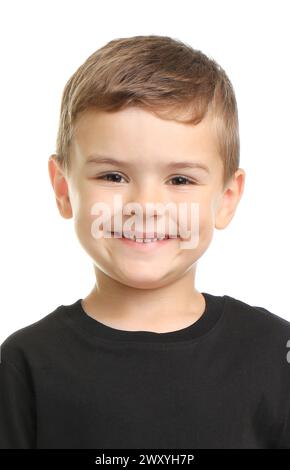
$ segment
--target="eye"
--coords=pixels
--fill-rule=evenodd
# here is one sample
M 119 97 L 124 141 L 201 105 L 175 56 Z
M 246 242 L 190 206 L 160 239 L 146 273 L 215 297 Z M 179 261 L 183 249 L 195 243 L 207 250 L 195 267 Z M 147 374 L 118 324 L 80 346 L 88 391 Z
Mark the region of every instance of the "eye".
M 118 178 L 123 178 L 123 177 L 121 174 L 117 173 L 110 172 L 112 173 L 108 173 L 95 178 L 95 179 L 99 179 L 104 180 L 115 183 L 119 183 L 122 182 L 118 180 Z M 117 178 L 117 182 L 115 179 L 115 178 Z
M 175 185 L 179 185 L 192 184 L 196 184 L 196 182 L 192 180 L 189 179 L 189 178 L 178 175 L 171 178 L 171 181 L 175 180 L 176 182 L 177 180 L 177 184 L 173 184 Z
M 115 172 L 111 172 L 97 177 L 95 179 L 105 180 L 106 181 L 114 183 L 119 183 L 123 182 L 120 179 L 124 178 L 122 174 Z M 171 183 L 171 184 L 176 186 L 181 185 L 192 185 L 196 184 L 196 182 L 186 177 L 179 175 L 178 175 L 171 178 L 171 181 L 175 181 L 175 183 Z

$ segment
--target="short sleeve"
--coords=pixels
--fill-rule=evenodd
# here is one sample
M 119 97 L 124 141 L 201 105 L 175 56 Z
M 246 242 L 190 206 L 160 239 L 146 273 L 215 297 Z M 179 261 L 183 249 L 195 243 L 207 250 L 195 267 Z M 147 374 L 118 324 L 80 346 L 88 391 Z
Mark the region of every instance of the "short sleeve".
M 18 369 L 14 364 L 2 360 L 0 363 L 0 449 L 23 449 L 36 448 L 35 415 L 35 405 L 33 397 L 33 392 L 23 372 Z

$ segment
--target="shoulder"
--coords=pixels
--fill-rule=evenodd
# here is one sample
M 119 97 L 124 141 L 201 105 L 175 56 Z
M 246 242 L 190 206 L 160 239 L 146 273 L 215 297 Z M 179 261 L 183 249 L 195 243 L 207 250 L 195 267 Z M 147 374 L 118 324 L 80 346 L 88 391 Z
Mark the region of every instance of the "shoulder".
M 260 326 L 264 325 L 267 326 L 271 325 L 273 327 L 279 329 L 286 329 L 286 330 L 290 328 L 290 322 L 281 316 L 277 313 L 270 310 L 262 306 L 258 306 L 249 304 L 242 300 L 232 297 L 228 295 L 225 295 L 226 300 L 227 304 L 227 310 L 235 313 L 238 318 L 246 321 L 250 320 L 252 323 L 255 322 Z
M 285 348 L 290 338 L 290 322 L 276 313 L 262 306 L 252 305 L 246 302 L 227 295 L 225 295 L 225 311 L 228 327 L 235 336 L 258 342 L 263 342 L 267 343 L 268 347 L 274 346 L 279 344 Z
M 67 328 L 65 324 L 62 320 L 67 311 L 68 306 L 60 305 L 35 322 L 15 331 L 4 340 L 0 347 L 0 362 L 7 362 L 15 365 L 28 361 L 29 357 L 34 354 L 35 356 L 45 348 L 52 347 L 55 341 L 59 342 L 63 331 Z

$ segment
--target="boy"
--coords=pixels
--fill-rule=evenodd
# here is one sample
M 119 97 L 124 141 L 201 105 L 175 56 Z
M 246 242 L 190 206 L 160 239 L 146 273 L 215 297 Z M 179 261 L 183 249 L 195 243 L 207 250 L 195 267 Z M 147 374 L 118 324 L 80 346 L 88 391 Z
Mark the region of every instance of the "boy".
M 1 346 L 0 433 L 1 448 L 190 449 L 196 448 L 290 448 L 290 365 L 287 359 L 287 343 L 290 337 L 290 323 L 262 307 L 255 307 L 227 295 L 214 295 L 195 289 L 196 263 L 209 246 L 214 228 L 223 229 L 230 223 L 243 192 L 245 173 L 239 166 L 239 142 L 237 106 L 232 86 L 223 69 L 200 51 L 169 37 L 150 35 L 113 40 L 90 56 L 68 81 L 63 92 L 56 153 L 49 158 L 49 175 L 61 217 L 74 218 L 76 232 L 81 244 L 93 261 L 96 283 L 89 294 L 69 305 L 61 305 L 38 321 L 11 334 Z M 149 203 L 157 204 L 152 212 L 148 208 Z

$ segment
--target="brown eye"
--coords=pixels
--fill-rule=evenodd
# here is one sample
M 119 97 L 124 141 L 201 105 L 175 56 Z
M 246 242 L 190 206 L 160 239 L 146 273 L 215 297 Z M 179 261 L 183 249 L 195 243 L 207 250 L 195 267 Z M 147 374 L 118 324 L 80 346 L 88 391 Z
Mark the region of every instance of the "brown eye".
M 176 176 L 172 178 L 171 181 L 174 181 L 178 182 L 173 184 L 175 185 L 179 185 L 192 184 L 196 184 L 196 183 L 188 178 L 181 176 Z
M 118 179 L 123 177 L 121 174 L 117 173 L 112 173 L 112 172 L 95 178 L 98 179 L 104 180 L 115 183 L 119 183 L 122 182 Z

